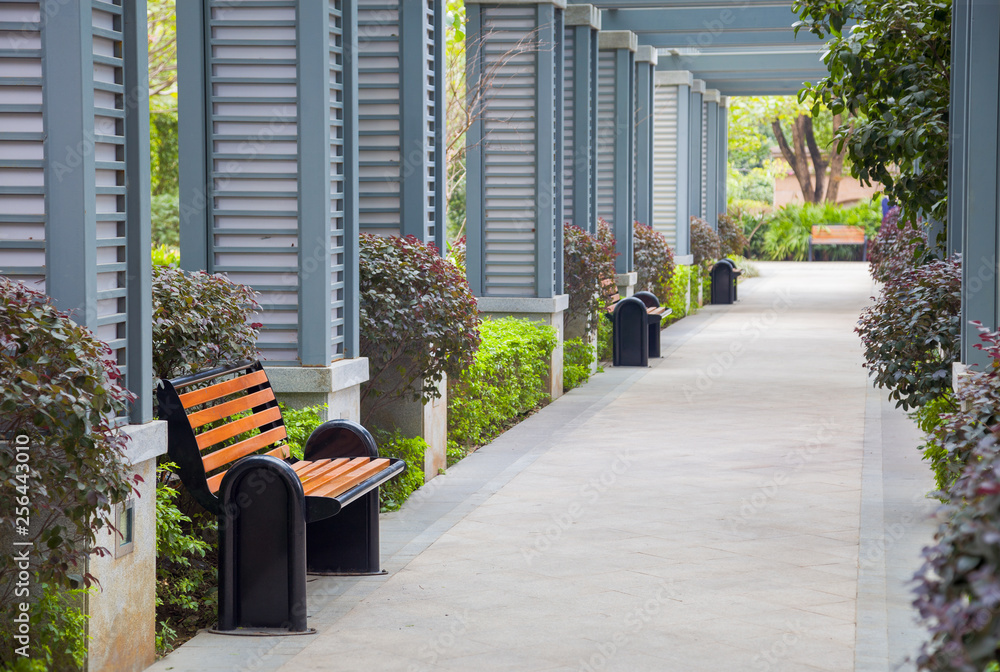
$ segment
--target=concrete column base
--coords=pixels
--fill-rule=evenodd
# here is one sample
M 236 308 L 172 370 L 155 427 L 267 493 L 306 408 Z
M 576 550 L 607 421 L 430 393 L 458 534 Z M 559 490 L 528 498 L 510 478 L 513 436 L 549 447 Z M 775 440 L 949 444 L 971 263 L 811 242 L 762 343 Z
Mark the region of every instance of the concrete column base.
M 265 366 L 268 377 L 279 401 L 293 408 L 300 408 L 322 404 L 328 405 L 323 420 L 344 419 L 361 422 L 360 386 L 369 379 L 368 358 L 340 359 L 328 366 L 304 367 Z
M 167 422 L 155 421 L 142 425 L 127 425 L 120 430 L 132 437 L 126 454 L 130 477 L 137 474 L 143 479 L 136 487 L 139 493 L 128 501 L 117 505 L 117 517 L 122 520 L 126 511 L 132 511 L 132 544 L 125 544 L 121 536 L 108 528 L 99 534 L 96 546 L 109 549 L 111 555 L 90 555 L 87 562 L 87 571 L 98 579 L 99 584 L 86 599 L 88 643 L 87 669 L 91 671 L 110 670 L 125 672 L 140 672 L 155 662 L 156 588 L 156 458 L 167 452 Z M 125 530 L 126 525 L 118 524 L 119 529 Z
M 568 308 L 569 297 L 565 293 L 551 298 L 517 297 L 477 297 L 480 313 L 487 317 L 497 318 L 508 317 L 527 319 L 556 327 L 557 344 L 551 356 L 546 384 L 551 399 L 554 400 L 563 395 L 563 373 L 564 311 Z
M 635 287 L 637 280 L 637 272 L 615 274 L 615 282 L 617 286 L 619 295 L 621 298 L 625 298 L 633 296 L 635 292 Z
M 437 476 L 447 467 L 447 377 L 443 378 L 437 388 L 441 396 L 426 403 L 405 398 L 397 399 L 371 414 L 370 422 L 373 426 L 390 430 L 394 427 L 407 437 L 422 437 L 427 444 L 423 467 L 425 483 Z

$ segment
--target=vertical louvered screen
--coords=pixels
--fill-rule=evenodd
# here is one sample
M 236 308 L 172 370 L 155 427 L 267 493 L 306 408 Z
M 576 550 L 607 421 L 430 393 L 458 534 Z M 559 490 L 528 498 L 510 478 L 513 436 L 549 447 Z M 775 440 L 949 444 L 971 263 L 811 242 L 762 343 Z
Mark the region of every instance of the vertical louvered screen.
M 210 271 L 226 274 L 232 281 L 253 286 L 261 295 L 263 326 L 258 346 L 268 363 L 293 363 L 297 360 L 298 298 L 298 193 L 296 4 L 294 0 L 234 3 L 230 0 L 210 0 L 208 22 L 208 159 L 212 197 L 210 201 Z
M 598 163 L 597 168 L 597 215 L 613 225 L 614 193 L 614 165 L 616 136 L 615 115 L 615 52 L 611 50 L 601 50 L 598 57 L 597 117 L 598 134 L 596 139 Z
M 97 316 L 94 327 L 97 336 L 110 345 L 120 367 L 125 370 L 127 362 L 126 278 L 127 274 L 126 255 L 125 116 L 126 93 L 124 83 L 123 41 L 121 0 L 108 1 L 92 0 L 94 79 L 94 148 L 96 195 L 96 256 Z
M 330 181 L 331 291 L 331 341 L 333 359 L 346 357 L 347 300 L 346 291 L 357 291 L 356 287 L 347 287 L 347 219 L 348 215 L 347 180 L 354 178 L 348 174 L 346 161 L 347 151 L 345 132 L 345 55 L 344 38 L 345 34 L 343 0 L 329 0 L 329 42 L 330 58 L 329 71 Z
M 653 151 L 654 174 L 653 197 L 653 227 L 667 238 L 669 244 L 676 250 L 677 238 L 677 213 L 678 191 L 677 179 L 678 135 L 678 86 L 656 86 L 655 91 L 655 117 Z
M 538 55 L 536 50 L 505 57 L 518 43 L 536 28 L 536 5 L 527 4 L 522 6 L 482 7 L 484 31 L 490 35 L 483 47 L 484 68 L 494 72 L 492 87 L 496 92 L 488 97 L 483 106 L 484 202 L 485 295 L 514 296 L 535 296 L 536 240 L 537 156 L 535 109 Z
M 703 102 L 701 114 L 702 115 L 701 130 L 701 192 L 701 213 L 703 217 L 707 217 L 708 212 L 707 207 L 708 157 L 708 104 Z M 714 226 L 714 223 L 709 223 Z
M 437 173 L 438 158 L 436 152 L 438 113 L 437 105 L 436 54 L 439 44 L 444 44 L 443 36 L 436 35 L 437 25 L 435 19 L 436 3 L 439 11 L 445 11 L 442 3 L 431 0 L 424 0 L 422 16 L 423 21 L 421 59 L 423 74 L 420 80 L 421 84 L 423 103 L 420 108 L 423 116 L 422 131 L 425 149 L 423 153 L 426 158 L 420 177 L 423 190 L 425 242 L 436 244 L 443 252 L 445 245 L 446 233 L 437 230 L 437 221 L 444 221 L 439 216 L 438 207 L 445 208 L 445 204 L 436 204 L 438 190 Z M 441 110 L 441 123 L 444 123 L 444 110 Z
M 358 0 L 359 125 L 360 143 L 359 149 L 360 227 L 364 232 L 379 235 L 400 235 L 400 171 L 401 167 L 400 126 L 401 104 L 400 13 L 399 0 Z
M 42 83 L 42 51 L 39 1 L 14 4 L 0 3 L 0 273 L 25 283 L 32 289 L 45 292 L 45 206 L 44 141 Z
M 563 200 L 564 206 L 563 215 L 564 223 L 573 223 L 574 175 L 574 86 L 573 79 L 574 75 L 575 35 L 576 28 L 572 26 L 567 26 L 564 31 L 564 78 L 563 135 L 564 143 Z

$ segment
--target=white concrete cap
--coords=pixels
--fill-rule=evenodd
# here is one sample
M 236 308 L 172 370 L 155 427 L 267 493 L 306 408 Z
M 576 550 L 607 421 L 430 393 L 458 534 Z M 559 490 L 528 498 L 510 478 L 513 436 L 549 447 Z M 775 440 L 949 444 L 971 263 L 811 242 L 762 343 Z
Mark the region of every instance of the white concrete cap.
M 575 4 L 566 6 L 564 18 L 565 25 L 570 26 L 589 26 L 594 29 L 601 30 L 601 10 L 590 4 Z
M 720 95 L 719 104 L 720 108 L 728 108 L 730 99 L 730 96 Z
M 637 50 L 638 46 L 637 35 L 631 31 L 600 31 L 598 38 L 598 46 L 600 50 L 621 49 L 627 49 L 633 52 Z
M 707 89 L 704 94 L 704 102 L 709 103 L 719 103 L 720 95 L 720 91 L 713 89 Z
M 658 55 L 656 50 L 654 47 L 647 45 L 640 45 L 637 50 L 636 61 L 650 63 L 655 66 L 658 62 Z
M 704 81 L 699 79 L 694 79 L 692 83 L 692 93 L 700 93 L 704 94 L 706 90 L 706 85 Z
M 672 85 L 679 86 L 681 85 L 692 86 L 693 80 L 693 75 L 690 71 L 682 70 L 656 70 L 654 77 L 654 83 L 658 86 L 668 86 Z

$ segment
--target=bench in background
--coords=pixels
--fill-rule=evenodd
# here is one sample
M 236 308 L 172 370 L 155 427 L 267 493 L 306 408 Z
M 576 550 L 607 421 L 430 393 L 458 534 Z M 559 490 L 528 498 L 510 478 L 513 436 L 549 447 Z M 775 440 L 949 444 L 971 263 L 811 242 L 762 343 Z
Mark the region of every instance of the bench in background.
M 809 243 L 809 261 L 814 261 L 813 245 L 862 245 L 862 261 L 867 261 L 867 237 L 865 231 L 862 227 L 843 225 L 818 225 L 812 227 Z
M 647 291 L 636 292 L 632 297 L 621 299 L 614 281 L 606 278 L 602 283 L 602 290 L 609 301 L 605 316 L 613 323 L 613 366 L 647 366 L 649 358 L 660 357 L 660 333 L 662 320 L 672 314 L 672 309 L 662 306 L 655 295 Z

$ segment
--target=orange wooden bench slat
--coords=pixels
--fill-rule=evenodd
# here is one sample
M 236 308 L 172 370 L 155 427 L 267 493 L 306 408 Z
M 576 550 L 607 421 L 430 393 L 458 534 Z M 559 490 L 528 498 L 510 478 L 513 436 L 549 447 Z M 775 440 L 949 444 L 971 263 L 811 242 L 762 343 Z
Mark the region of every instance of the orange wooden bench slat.
M 188 419 L 193 429 L 197 428 L 214 421 L 234 415 L 243 411 L 249 410 L 257 406 L 261 406 L 275 399 L 272 388 L 267 388 L 257 392 L 192 413 L 188 414 Z
M 227 471 L 224 471 L 207 479 L 207 484 L 210 490 L 214 494 L 216 494 Z M 285 445 L 281 445 L 265 454 L 282 460 L 288 458 L 290 454 L 289 446 Z
M 325 465 L 331 462 L 331 458 L 325 458 L 315 461 L 308 461 L 302 460 L 291 465 L 294 470 L 301 480 L 308 473 Z
M 387 467 L 391 462 L 385 458 L 373 459 L 366 465 L 334 479 L 313 492 L 313 496 L 334 497 L 348 490 Z
M 304 485 L 304 490 L 307 495 L 316 493 L 314 492 L 322 489 L 334 479 L 346 476 L 368 464 L 371 458 L 351 458 L 348 462 L 340 465 L 334 469 L 325 473 L 323 478 L 315 479 Z
M 200 450 L 204 450 L 211 446 L 263 425 L 280 420 L 281 416 L 280 408 L 276 406 L 247 417 L 242 418 L 205 432 L 197 436 L 197 443 Z
M 849 244 L 863 244 L 865 241 L 865 230 L 859 227 L 849 226 L 818 226 L 812 227 L 811 235 L 814 243 Z
M 349 458 L 338 458 L 334 460 L 324 461 L 317 468 L 302 472 L 298 474 L 301 481 L 304 485 L 317 479 L 323 479 L 330 474 L 349 462 Z
M 284 425 L 267 431 L 211 453 L 204 455 L 203 463 L 206 473 L 249 454 L 287 437 Z
M 265 371 L 256 371 L 255 372 L 201 389 L 178 395 L 183 407 L 187 409 L 260 384 L 269 382 Z

